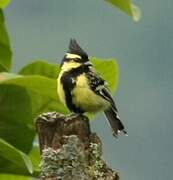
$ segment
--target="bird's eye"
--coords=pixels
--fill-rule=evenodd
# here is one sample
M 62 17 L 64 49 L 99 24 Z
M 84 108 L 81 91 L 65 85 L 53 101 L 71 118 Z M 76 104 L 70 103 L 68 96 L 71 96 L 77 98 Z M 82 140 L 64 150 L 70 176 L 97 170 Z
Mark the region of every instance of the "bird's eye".
M 73 59 L 74 62 L 80 63 L 82 60 L 78 58 Z

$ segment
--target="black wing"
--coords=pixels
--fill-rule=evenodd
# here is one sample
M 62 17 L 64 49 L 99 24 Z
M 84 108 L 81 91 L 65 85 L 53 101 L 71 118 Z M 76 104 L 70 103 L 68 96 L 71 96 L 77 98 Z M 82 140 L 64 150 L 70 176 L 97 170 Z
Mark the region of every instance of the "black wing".
M 93 72 L 89 72 L 87 75 L 89 80 L 89 84 L 91 88 L 95 93 L 99 95 L 106 100 L 110 102 L 110 103 L 115 109 L 117 112 L 117 109 L 113 100 L 107 87 L 106 82 L 106 81 L 101 78 L 102 77 L 97 74 Z
M 108 120 L 113 132 L 113 135 L 117 137 L 119 131 L 123 131 L 126 135 L 127 132 L 124 130 L 124 126 L 121 121 L 118 115 L 118 111 L 114 102 L 114 101 L 111 96 L 105 82 L 99 75 L 94 73 L 95 72 L 89 72 L 88 75 L 88 77 L 90 84 L 91 89 L 97 94 L 99 95 L 106 100 L 110 102 L 111 106 L 107 109 L 104 112 Z

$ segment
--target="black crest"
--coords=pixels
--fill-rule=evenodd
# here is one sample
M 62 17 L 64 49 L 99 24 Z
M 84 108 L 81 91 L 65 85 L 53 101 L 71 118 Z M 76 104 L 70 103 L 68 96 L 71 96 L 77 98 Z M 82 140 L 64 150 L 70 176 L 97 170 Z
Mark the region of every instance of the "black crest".
M 75 39 L 71 39 L 70 41 L 69 48 L 68 52 L 72 54 L 76 54 L 80 56 L 84 59 L 88 59 L 88 55 L 87 54 L 79 45 Z

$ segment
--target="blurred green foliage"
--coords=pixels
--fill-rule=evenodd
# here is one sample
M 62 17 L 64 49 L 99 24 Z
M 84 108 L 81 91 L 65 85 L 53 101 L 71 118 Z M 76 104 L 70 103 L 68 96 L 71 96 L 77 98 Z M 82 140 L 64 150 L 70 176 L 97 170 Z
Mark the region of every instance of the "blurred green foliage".
M 29 157 L 24 153 L 8 143 L 2 139 L 0 137 L 0 151 L 1 157 L 0 161 L 1 167 L 0 165 L 0 170 L 7 173 L 9 172 L 11 173 L 12 171 L 15 175 L 16 172 L 29 173 L 33 173 L 33 170 L 31 161 Z
M 10 73 L 9 71 L 11 66 L 12 52 L 5 24 L 5 20 L 2 9 L 11 1 L 9 0 L 0 0 L 0 119 L 0 180 L 7 179 L 11 180 L 16 179 L 21 180 L 29 179 L 29 177 L 37 177 L 39 170 L 38 168 L 40 159 L 39 154 L 38 146 L 33 146 L 36 134 L 34 127 L 34 119 L 41 113 L 51 111 L 56 111 L 64 113 L 68 113 L 68 111 L 60 102 L 57 95 L 57 85 L 56 81 L 61 67 L 57 64 L 50 64 L 42 60 L 37 60 L 25 66 L 16 74 Z M 98 71 L 108 83 L 111 91 L 115 91 L 117 86 L 119 72 L 117 63 L 115 59 L 109 59 L 105 60 L 98 58 L 91 58 L 92 62 Z M 117 0 L 106 0 L 121 9 L 134 18 L 136 16 L 133 12 L 131 1 Z
M 10 2 L 12 0 L 0 0 L 0 8 L 2 9 L 6 7 Z
M 4 16 L 2 11 L 0 8 L 0 72 L 7 71 L 10 69 L 11 63 L 11 59 L 12 55 L 10 45 L 8 36 L 7 31 L 5 27 Z M 1 4 L 0 6 L 1 8 Z
M 118 8 L 123 11 L 127 14 L 132 17 L 134 21 L 139 21 L 141 17 L 141 13 L 139 8 L 135 5 L 133 4 L 131 0 L 104 0 L 107 2 Z

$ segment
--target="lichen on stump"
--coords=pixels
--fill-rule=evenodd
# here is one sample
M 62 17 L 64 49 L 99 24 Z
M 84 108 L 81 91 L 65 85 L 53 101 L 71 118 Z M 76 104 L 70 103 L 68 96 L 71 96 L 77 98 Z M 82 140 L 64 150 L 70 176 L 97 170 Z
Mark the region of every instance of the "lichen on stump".
M 40 165 L 41 172 L 40 177 L 43 180 L 119 180 L 118 174 L 107 166 L 105 162 L 102 158 L 102 144 L 99 138 L 95 133 L 91 133 L 88 118 L 84 116 L 65 116 L 59 113 L 53 112 L 41 114 L 37 119 L 36 126 L 39 138 L 40 150 L 42 158 Z

